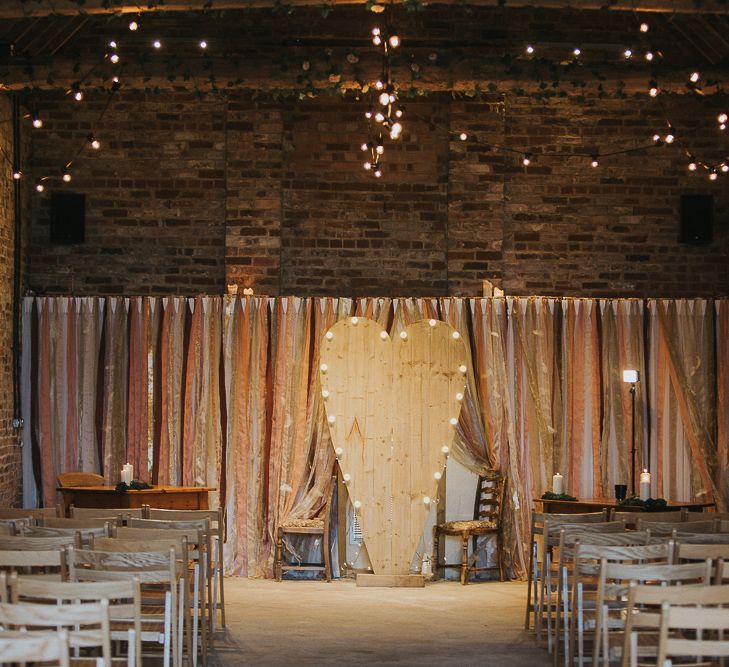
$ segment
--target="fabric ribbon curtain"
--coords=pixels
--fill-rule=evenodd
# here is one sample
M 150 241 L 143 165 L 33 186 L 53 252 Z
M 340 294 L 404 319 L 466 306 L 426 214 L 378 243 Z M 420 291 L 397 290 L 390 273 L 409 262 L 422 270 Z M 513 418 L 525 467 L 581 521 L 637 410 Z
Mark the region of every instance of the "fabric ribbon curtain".
M 122 464 L 133 463 L 136 477 L 157 484 L 215 486 L 211 502 L 225 507 L 227 524 L 226 567 L 230 572 L 251 576 L 271 576 L 275 526 L 287 518 L 310 518 L 320 514 L 329 491 L 335 463 L 318 384 L 319 346 L 324 332 L 338 320 L 355 314 L 375 319 L 394 336 L 419 318 L 440 318 L 461 332 L 470 354 L 467 390 L 451 454 L 474 473 L 498 469 L 509 479 L 504 533 L 510 569 L 516 574 L 523 573 L 532 500 L 550 487 L 553 472 L 563 473 L 568 491 L 580 497 L 611 496 L 613 483 L 630 483 L 631 399 L 621 371 L 630 367 L 642 373 L 636 396 L 637 467 L 649 467 L 654 476 L 654 494 L 671 499 L 714 498 L 721 509 L 726 505 L 729 422 L 729 310 L 728 301 L 605 300 L 540 298 L 276 298 L 228 296 L 224 297 L 26 298 L 23 308 L 22 402 L 25 421 L 23 465 L 25 503 L 56 503 L 56 474 L 69 468 L 102 472 L 110 484 L 117 482 Z M 311 544 L 297 543 L 296 549 L 313 549 Z

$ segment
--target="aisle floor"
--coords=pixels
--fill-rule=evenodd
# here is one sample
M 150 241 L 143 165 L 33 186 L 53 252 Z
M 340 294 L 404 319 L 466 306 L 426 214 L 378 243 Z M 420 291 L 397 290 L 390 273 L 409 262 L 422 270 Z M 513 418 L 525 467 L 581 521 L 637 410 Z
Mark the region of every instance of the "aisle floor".
M 550 662 L 545 650 L 535 646 L 532 634 L 523 630 L 526 584 L 519 582 L 485 582 L 463 586 L 454 582 L 439 582 L 420 589 L 357 588 L 352 579 L 332 582 L 253 580 L 229 577 L 226 581 L 227 631 L 220 639 L 211 664 L 216 667 L 294 665 L 387 665 L 427 667 L 436 665 L 513 667 L 517 666 L 547 666 Z

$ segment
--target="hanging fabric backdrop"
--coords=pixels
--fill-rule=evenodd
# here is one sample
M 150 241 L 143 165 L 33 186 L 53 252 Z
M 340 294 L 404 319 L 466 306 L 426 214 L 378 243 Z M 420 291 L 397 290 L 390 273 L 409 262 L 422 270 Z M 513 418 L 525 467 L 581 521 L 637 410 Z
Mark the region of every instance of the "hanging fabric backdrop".
M 514 574 L 523 573 L 531 500 L 549 488 L 554 471 L 564 473 L 567 491 L 579 497 L 611 496 L 613 484 L 629 481 L 631 402 L 621 371 L 631 367 L 640 370 L 636 422 L 639 462 L 654 472 L 654 494 L 669 499 L 714 499 L 722 510 L 726 506 L 729 423 L 729 301 L 615 300 L 528 298 L 361 299 L 264 297 L 77 298 L 43 297 L 24 299 L 23 392 L 24 433 L 23 482 L 25 506 L 55 504 L 57 473 L 77 469 L 99 472 L 114 484 L 125 461 L 133 464 L 137 478 L 156 484 L 215 486 L 210 503 L 225 507 L 227 525 L 226 566 L 235 575 L 271 576 L 274 527 L 286 517 L 309 518 L 320 513 L 331 483 L 334 458 L 317 382 L 320 339 L 327 328 L 341 318 L 356 315 L 374 318 L 394 336 L 411 322 L 424 318 L 440 318 L 461 332 L 471 352 L 468 387 L 452 452 L 459 462 L 475 472 L 498 468 L 509 480 L 506 534 Z

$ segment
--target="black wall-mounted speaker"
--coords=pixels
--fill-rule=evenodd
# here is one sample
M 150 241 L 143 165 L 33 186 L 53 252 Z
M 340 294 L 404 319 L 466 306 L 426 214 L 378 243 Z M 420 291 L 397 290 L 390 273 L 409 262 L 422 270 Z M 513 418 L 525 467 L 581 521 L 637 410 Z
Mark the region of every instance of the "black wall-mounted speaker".
M 85 238 L 85 194 L 62 192 L 52 192 L 50 203 L 50 242 L 60 244 L 68 244 L 83 243 Z
M 680 202 L 680 232 L 679 239 L 681 243 L 700 246 L 710 245 L 713 237 L 713 220 L 714 202 L 713 195 L 682 195 Z

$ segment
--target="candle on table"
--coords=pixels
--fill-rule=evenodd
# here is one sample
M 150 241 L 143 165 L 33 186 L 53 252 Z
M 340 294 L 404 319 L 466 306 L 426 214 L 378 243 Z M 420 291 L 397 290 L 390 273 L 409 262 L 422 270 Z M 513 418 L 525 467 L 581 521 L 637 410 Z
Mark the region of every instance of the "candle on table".
M 564 493 L 563 477 L 558 471 L 553 477 L 553 487 L 552 489 L 553 493 L 558 495 Z
M 133 466 L 128 463 L 123 465 L 121 473 L 121 481 L 129 485 L 133 479 Z
M 640 477 L 640 499 L 644 501 L 650 499 L 651 489 L 651 475 L 645 468 Z

